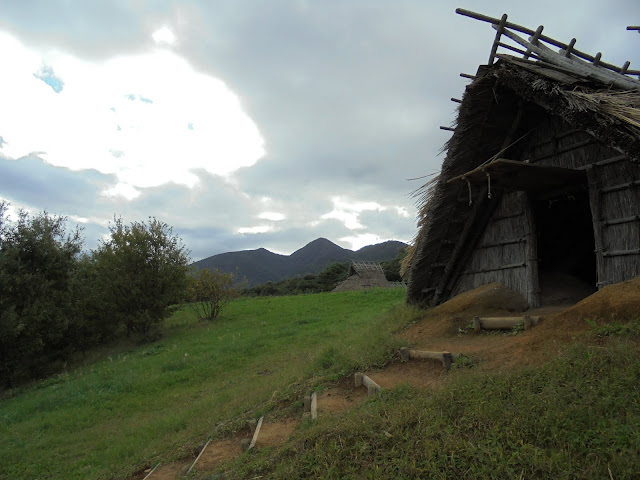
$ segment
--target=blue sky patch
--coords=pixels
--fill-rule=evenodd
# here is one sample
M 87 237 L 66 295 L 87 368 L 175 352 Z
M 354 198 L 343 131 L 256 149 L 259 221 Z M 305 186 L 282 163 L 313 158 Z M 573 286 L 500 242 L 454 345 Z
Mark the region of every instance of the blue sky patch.
M 43 66 L 39 71 L 33 74 L 33 76 L 41 80 L 51 87 L 56 93 L 60 93 L 64 86 L 63 80 L 56 76 L 52 67 L 50 66 Z

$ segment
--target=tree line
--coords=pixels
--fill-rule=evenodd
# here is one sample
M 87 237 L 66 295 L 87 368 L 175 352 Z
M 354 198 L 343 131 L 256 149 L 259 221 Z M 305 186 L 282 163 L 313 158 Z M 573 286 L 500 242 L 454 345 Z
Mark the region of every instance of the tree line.
M 347 278 L 350 264 L 349 262 L 338 262 L 332 264 L 320 273 L 316 274 L 310 274 L 299 277 L 295 277 L 275 282 L 269 282 L 249 288 L 243 290 L 241 294 L 249 296 L 268 296 L 291 295 L 319 293 L 332 291 L 338 284 Z M 406 254 L 405 249 L 400 249 L 396 257 L 392 260 L 380 262 L 387 280 L 393 282 L 401 282 L 400 268 L 402 260 Z
M 109 237 L 101 241 L 95 250 L 85 251 L 80 228 L 70 228 L 65 217 L 41 213 L 33 216 L 21 210 L 14 222 L 7 215 L 9 204 L 3 201 L 0 205 L 0 386 L 11 387 L 18 381 L 49 374 L 75 354 L 122 337 L 134 335 L 143 340 L 154 339 L 160 325 L 193 290 L 190 283 L 188 251 L 178 236 L 174 235 L 171 227 L 155 218 L 127 225 L 117 217 L 109 228 Z

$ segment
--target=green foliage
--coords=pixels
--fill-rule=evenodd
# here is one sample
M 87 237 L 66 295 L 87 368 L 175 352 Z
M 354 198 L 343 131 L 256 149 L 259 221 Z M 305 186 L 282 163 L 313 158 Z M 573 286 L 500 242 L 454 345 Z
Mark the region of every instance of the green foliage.
M 33 217 L 23 211 L 19 213 L 17 222 L 11 224 L 5 215 L 9 204 L 0 202 L 0 380 L 10 386 L 16 377 L 46 374 L 50 364 L 65 359 L 73 348 L 72 340 L 68 336 L 81 313 L 75 306 L 74 277 L 76 270 L 76 259 L 82 244 L 79 229 L 66 233 L 66 218 L 42 213 Z
M 303 277 L 296 277 L 276 282 L 269 282 L 244 290 L 243 294 L 251 296 L 276 296 L 306 294 L 328 292 L 333 290 L 339 282 L 343 281 L 347 276 L 349 268 L 349 263 L 334 263 L 315 276 L 310 274 Z
M 102 242 L 101 246 L 93 254 L 106 297 L 105 304 L 109 306 L 110 314 L 115 322 L 124 324 L 128 334 L 135 332 L 147 339 L 153 338 L 160 323 L 171 315 L 176 305 L 185 300 L 189 279 L 187 266 L 189 262 L 188 253 L 180 238 L 173 234 L 172 227 L 154 218 L 150 218 L 148 223 L 142 222 L 133 222 L 129 225 L 125 225 L 120 217 L 110 227 L 110 238 Z
M 397 255 L 394 259 L 385 262 L 381 262 L 381 265 L 385 274 L 385 278 L 389 281 L 394 282 L 402 282 L 403 280 L 400 274 L 401 265 L 407 253 L 407 248 L 400 248 Z
M 235 274 L 226 272 L 221 272 L 217 269 L 213 271 L 207 269 L 203 269 L 198 271 L 192 279 L 190 285 L 190 291 L 189 295 L 190 305 L 201 319 L 211 320 L 215 318 L 220 314 L 222 310 L 230 301 L 238 296 L 241 286 Z
M 640 317 L 626 322 L 614 321 L 609 323 L 599 324 L 591 320 L 586 321 L 593 327 L 593 331 L 597 336 L 601 337 L 618 336 L 634 338 L 640 338 Z

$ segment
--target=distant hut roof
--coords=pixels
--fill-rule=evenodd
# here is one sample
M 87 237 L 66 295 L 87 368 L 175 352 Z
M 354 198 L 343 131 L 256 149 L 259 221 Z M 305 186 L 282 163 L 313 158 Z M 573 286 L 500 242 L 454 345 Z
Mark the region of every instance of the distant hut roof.
M 467 203 L 463 204 L 459 201 L 467 187 L 462 181 L 450 183 L 452 179 L 503 157 L 505 152 L 518 144 L 527 133 L 515 132 L 512 127 L 524 116 L 533 117 L 546 115 L 560 118 L 578 130 L 586 132 L 632 161 L 640 161 L 640 80 L 640 70 L 631 70 L 629 61 L 621 67 L 604 62 L 600 53 L 593 56 L 575 49 L 575 39 L 565 44 L 542 34 L 542 26 L 535 31 L 506 21 L 507 15 L 498 20 L 458 8 L 457 13 L 490 23 L 497 32 L 492 48 L 488 65 L 481 65 L 475 75 L 461 75 L 472 79 L 459 103 L 458 115 L 454 127 L 442 127 L 454 132 L 444 149 L 447 153 L 440 173 L 416 191 L 419 230 L 402 268 L 408 273 L 407 301 L 420 303 L 425 299 L 425 286 L 433 290 L 445 272 L 435 268 L 442 245 L 455 240 L 446 238 L 447 219 L 465 216 L 469 210 Z M 519 54 L 521 58 L 498 52 L 499 47 Z M 535 128 L 534 120 L 529 120 L 528 128 Z M 528 39 L 521 38 L 522 33 L 532 36 Z M 548 46 L 559 48 L 559 53 Z
M 385 276 L 384 271 L 380 263 L 363 261 L 352 261 L 349 268 L 348 277 L 335 288 L 334 291 L 343 291 L 356 290 L 368 288 L 379 287 L 384 288 L 393 286 L 393 283 L 388 281 Z

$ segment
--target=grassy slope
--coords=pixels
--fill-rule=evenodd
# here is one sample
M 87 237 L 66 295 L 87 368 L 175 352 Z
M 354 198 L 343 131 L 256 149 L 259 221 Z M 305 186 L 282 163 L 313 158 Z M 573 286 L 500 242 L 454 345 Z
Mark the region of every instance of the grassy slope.
M 221 435 L 239 425 L 246 410 L 261 412 L 293 405 L 301 410 L 301 395 L 311 384 L 336 378 L 354 367 L 381 363 L 395 345 L 389 333 L 410 320 L 415 313 L 401 306 L 401 289 L 361 293 L 325 294 L 312 296 L 246 299 L 234 303 L 220 321 L 211 325 L 196 324 L 185 311 L 172 319 L 173 329 L 162 341 L 52 379 L 0 403 L 0 478 L 121 478 L 145 463 L 186 454 L 212 434 Z M 620 328 L 599 327 L 597 333 L 622 335 L 622 339 L 595 340 L 593 335 L 568 347 L 562 356 L 543 366 L 485 374 L 472 369 L 452 369 L 446 386 L 432 394 L 406 387 L 383 392 L 342 414 L 330 415 L 299 429 L 285 446 L 276 450 L 265 448 L 244 456 L 226 468 L 228 479 L 243 478 L 459 478 L 584 478 L 636 478 L 640 461 L 640 353 L 637 340 L 640 320 Z
M 568 347 L 564 355 L 541 367 L 524 369 L 508 373 L 479 374 L 473 371 L 452 371 L 452 381 L 432 396 L 406 386 L 388 391 L 340 416 L 329 417 L 299 432 L 279 451 L 264 450 L 255 453 L 250 461 L 245 458 L 235 462 L 226 478 L 319 479 L 389 479 L 431 478 L 436 479 L 596 479 L 638 479 L 640 468 L 640 355 L 637 343 L 611 340 L 598 347 L 581 342 Z
M 300 402 L 301 395 L 311 383 L 331 379 L 356 366 L 382 362 L 394 346 L 390 333 L 407 320 L 401 315 L 383 315 L 391 308 L 402 303 L 403 289 L 289 297 L 241 299 L 232 303 L 219 320 L 211 324 L 198 324 L 189 311 L 180 312 L 171 319 L 172 325 L 163 340 L 54 377 L 0 402 L 0 479 L 90 479 L 123 478 L 146 464 L 187 454 L 210 435 L 220 435 L 240 424 L 244 412 L 251 410 L 265 411 L 279 403 Z

